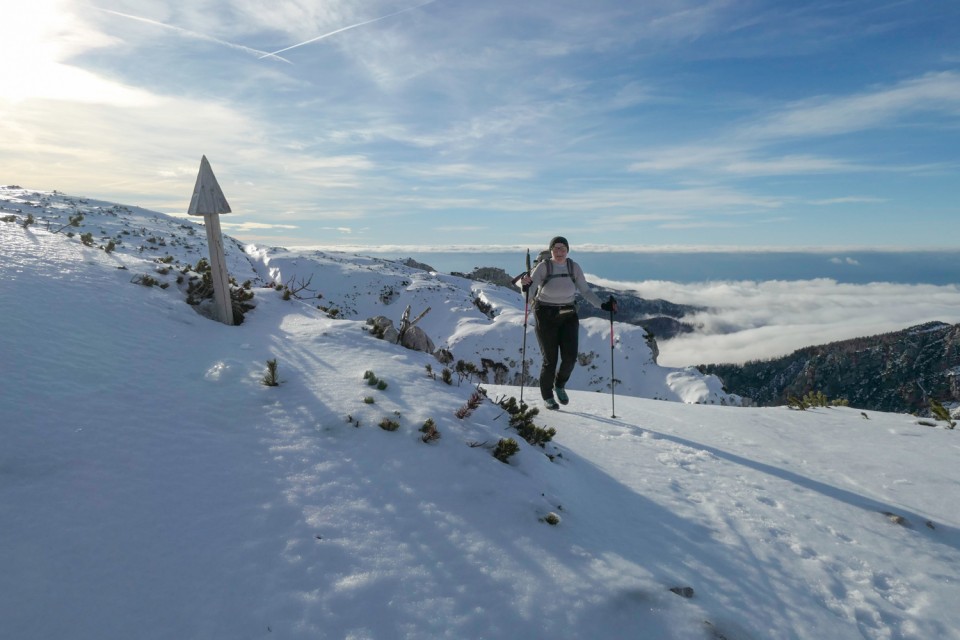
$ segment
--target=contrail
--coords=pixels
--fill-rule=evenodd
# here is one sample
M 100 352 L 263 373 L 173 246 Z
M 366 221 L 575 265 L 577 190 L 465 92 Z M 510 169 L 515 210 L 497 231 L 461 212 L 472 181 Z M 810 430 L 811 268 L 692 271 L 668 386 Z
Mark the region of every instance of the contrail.
M 232 43 L 218 39 L 208 35 L 192 31 L 176 26 L 167 24 L 147 18 L 132 15 L 112 10 L 94 6 L 93 8 L 97 9 L 103 12 L 167 29 L 172 30 L 182 35 L 193 38 L 208 41 L 259 56 L 260 59 L 268 57 L 274 58 L 280 61 L 292 64 L 290 60 L 277 55 L 245 46 Z
M 261 59 L 273 56 L 326 38 L 345 31 L 370 24 L 411 11 L 436 2 L 438 0 L 428 0 L 427 2 L 392 13 L 369 20 L 341 28 L 336 30 L 316 37 L 271 53 L 266 53 L 260 56 Z

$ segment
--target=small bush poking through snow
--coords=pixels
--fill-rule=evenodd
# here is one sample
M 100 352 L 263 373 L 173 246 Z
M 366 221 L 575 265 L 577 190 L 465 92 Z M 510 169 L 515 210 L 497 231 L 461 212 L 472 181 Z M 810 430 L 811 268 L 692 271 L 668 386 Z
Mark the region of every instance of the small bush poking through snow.
M 813 407 L 848 406 L 849 402 L 845 399 L 836 399 L 831 401 L 822 391 L 810 391 L 801 398 L 789 395 L 787 405 L 790 409 L 803 410 Z
M 386 431 L 395 431 L 399 429 L 400 425 L 398 421 L 384 417 L 379 424 L 380 428 Z
M 263 385 L 272 387 L 279 386 L 280 382 L 278 376 L 278 366 L 277 359 L 267 360 L 267 371 L 264 375 L 261 381 Z
M 499 441 L 492 455 L 498 460 L 506 464 L 509 464 L 509 458 L 514 455 L 519 451 L 519 445 L 514 439 L 510 438 L 499 439 Z
M 466 403 L 455 412 L 456 417 L 460 419 L 464 419 L 469 416 L 482 404 L 486 397 L 482 390 L 478 388 L 471 396 Z
M 556 432 L 555 428 L 542 428 L 537 426 L 532 419 L 539 414 L 539 409 L 530 407 L 525 403 L 518 405 L 515 397 L 511 397 L 507 400 L 502 400 L 499 404 L 510 416 L 510 427 L 515 429 L 520 436 L 531 445 L 543 447 L 546 443 L 551 441 Z
M 368 386 L 372 386 L 382 391 L 388 387 L 388 384 L 385 380 L 379 379 L 372 370 L 366 370 L 363 376 L 363 379 L 366 380 Z
M 156 286 L 165 289 L 169 286 L 167 283 L 161 283 L 158 279 L 146 274 L 140 274 L 131 278 L 131 283 L 138 284 L 147 287 L 152 287 Z
M 425 443 L 433 442 L 441 438 L 440 433 L 437 429 L 434 421 L 432 418 L 428 418 L 420 429 L 421 435 L 422 433 L 421 440 Z
M 551 512 L 545 516 L 541 521 L 542 521 L 550 525 L 555 526 L 559 524 L 561 520 L 559 516 L 555 512 Z
M 951 415 L 949 410 L 938 401 L 935 399 L 931 398 L 929 404 L 931 414 L 937 421 L 943 421 L 947 423 L 947 428 L 951 430 L 955 428 L 956 424 Z

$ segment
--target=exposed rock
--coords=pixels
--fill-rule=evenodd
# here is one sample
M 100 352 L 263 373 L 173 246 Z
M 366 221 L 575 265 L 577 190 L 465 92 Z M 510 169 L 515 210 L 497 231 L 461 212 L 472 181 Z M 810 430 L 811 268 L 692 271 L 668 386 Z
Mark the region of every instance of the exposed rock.
M 367 320 L 367 324 L 372 326 L 371 332 L 376 336 L 392 343 L 396 343 L 399 337 L 399 333 L 391 319 L 381 315 Z
M 910 525 L 909 521 L 904 517 L 898 514 L 890 512 L 883 512 L 883 515 L 887 517 L 892 523 L 902 526 L 909 527 Z
M 435 349 L 435 345 L 426 333 L 420 327 L 412 326 L 404 332 L 401 341 L 401 345 L 409 349 L 433 354 Z
M 476 281 L 486 282 L 510 288 L 516 291 L 521 290 L 513 282 L 513 277 L 504 270 L 500 268 L 492 267 L 476 267 L 473 271 L 468 274 L 457 272 L 452 272 L 451 275 L 462 277 Z
M 690 587 L 678 587 L 680 586 L 670 588 L 670 591 L 682 597 L 687 598 L 693 598 L 695 594 L 694 588 Z
M 367 320 L 367 324 L 372 326 L 371 333 L 391 343 L 399 343 L 406 348 L 433 354 L 435 350 L 435 345 L 429 337 L 420 327 L 414 326 L 408 327 L 401 336 L 391 319 L 381 315 Z
M 614 320 L 644 327 L 647 332 L 660 339 L 669 339 L 681 334 L 693 332 L 697 329 L 691 324 L 682 320 L 687 315 L 706 310 L 704 307 L 677 304 L 661 299 L 646 299 L 628 292 L 611 290 L 600 287 L 594 287 L 595 292 L 603 301 L 612 295 L 618 300 L 618 310 Z M 578 316 L 583 317 L 609 317 L 608 312 L 599 309 L 582 299 L 578 299 Z
M 403 265 L 412 268 L 426 271 L 430 272 L 434 272 L 437 270 L 427 264 L 423 263 L 417 261 L 412 258 L 408 258 L 398 262 Z

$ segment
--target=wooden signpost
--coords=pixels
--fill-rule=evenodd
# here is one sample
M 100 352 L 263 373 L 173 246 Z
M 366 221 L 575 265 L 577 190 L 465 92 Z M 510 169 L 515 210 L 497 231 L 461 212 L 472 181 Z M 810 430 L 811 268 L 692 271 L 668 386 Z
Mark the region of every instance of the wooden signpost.
M 218 319 L 225 324 L 234 325 L 232 302 L 222 234 L 219 219 L 220 213 L 230 213 L 231 209 L 213 173 L 207 158 L 203 156 L 187 214 L 203 216 L 209 248 L 210 258 L 211 274 L 214 291 L 215 308 Z

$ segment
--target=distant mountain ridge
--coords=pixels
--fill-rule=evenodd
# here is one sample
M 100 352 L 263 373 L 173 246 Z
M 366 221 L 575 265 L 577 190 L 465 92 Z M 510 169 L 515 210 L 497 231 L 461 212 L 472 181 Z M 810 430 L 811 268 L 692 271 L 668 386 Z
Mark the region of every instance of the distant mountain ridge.
M 701 371 L 715 374 L 723 380 L 727 391 L 749 398 L 761 406 L 783 405 L 790 396 L 800 397 L 811 391 L 821 391 L 831 399 L 846 399 L 852 407 L 891 412 L 919 413 L 927 410 L 931 397 L 946 404 L 960 401 L 960 325 L 930 322 L 899 331 L 803 348 L 783 357 L 764 361 L 752 361 L 743 365 L 725 364 L 701 365 Z

